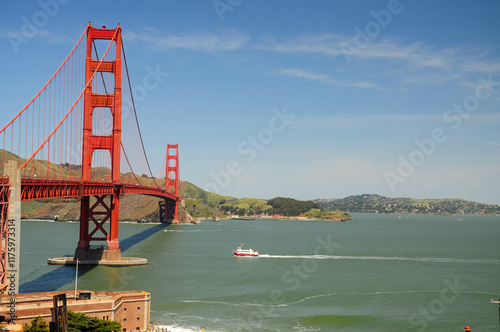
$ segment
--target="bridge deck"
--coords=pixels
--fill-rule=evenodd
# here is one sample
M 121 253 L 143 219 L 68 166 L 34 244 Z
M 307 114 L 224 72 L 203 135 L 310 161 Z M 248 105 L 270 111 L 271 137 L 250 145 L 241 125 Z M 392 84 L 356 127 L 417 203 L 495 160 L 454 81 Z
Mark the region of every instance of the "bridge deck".
M 111 195 L 118 191 L 119 195 L 132 194 L 142 194 L 176 201 L 177 199 L 174 195 L 158 188 L 133 184 L 117 183 L 95 182 L 71 180 L 51 180 L 21 179 L 21 199 L 22 201 L 72 197 L 79 198 L 86 196 L 101 195 Z

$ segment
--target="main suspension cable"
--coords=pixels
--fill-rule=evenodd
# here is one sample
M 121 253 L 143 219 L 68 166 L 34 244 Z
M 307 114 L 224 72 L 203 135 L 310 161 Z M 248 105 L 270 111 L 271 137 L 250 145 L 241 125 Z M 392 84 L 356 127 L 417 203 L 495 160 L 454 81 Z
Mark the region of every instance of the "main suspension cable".
M 136 121 L 139 135 L 142 147 L 148 168 L 151 176 L 157 188 L 161 190 L 161 189 L 156 181 L 156 179 L 153 174 L 147 157 L 141 132 L 138 119 L 133 96 L 131 84 L 129 74 L 126 58 L 125 52 L 123 44 L 123 40 L 121 47 L 122 45 L 123 58 L 124 60 L 128 83 L 130 91 L 130 95 L 132 102 L 132 106 L 133 108 Z

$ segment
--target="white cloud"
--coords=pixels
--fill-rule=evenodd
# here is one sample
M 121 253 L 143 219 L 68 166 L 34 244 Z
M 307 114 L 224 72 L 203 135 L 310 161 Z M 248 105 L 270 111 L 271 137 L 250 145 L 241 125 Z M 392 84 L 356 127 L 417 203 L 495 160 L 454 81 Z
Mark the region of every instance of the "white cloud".
M 374 84 L 366 82 L 346 82 L 334 80 L 328 75 L 320 74 L 313 73 L 302 69 L 292 68 L 294 69 L 287 69 L 283 68 L 278 71 L 278 74 L 290 76 L 316 81 L 327 83 L 333 85 L 347 87 L 375 88 L 379 87 Z
M 462 62 L 461 67 L 464 72 L 481 73 L 485 74 L 496 73 L 500 73 L 500 63 L 497 58 L 495 61 L 477 59 L 473 59 L 463 63 Z
M 343 56 L 341 49 L 338 46 L 342 40 L 342 36 L 323 34 L 325 35 L 303 35 L 293 39 L 283 42 L 279 42 L 271 37 L 264 38 L 262 42 L 257 43 L 254 47 L 256 49 L 292 54 L 320 54 L 332 57 Z
M 41 39 L 46 41 L 51 44 L 68 43 L 74 43 L 79 39 L 73 39 L 69 37 L 63 33 L 54 33 L 47 30 L 41 29 L 37 29 L 36 33 L 28 35 L 22 33 L 21 31 L 8 29 L 0 29 L 0 38 L 5 39 L 13 40 L 17 42 L 23 41 L 28 42 L 33 39 Z
M 187 49 L 205 52 L 226 51 L 232 51 L 244 48 L 249 39 L 245 34 L 233 31 L 227 31 L 221 34 L 205 33 L 179 34 L 177 35 L 163 32 L 157 29 L 145 28 L 144 31 L 138 33 L 132 32 L 126 32 L 125 38 L 131 41 L 142 41 L 148 43 L 151 47 L 164 50 L 171 49 Z
M 201 51 L 232 50 L 247 49 L 260 50 L 290 54 L 304 54 L 323 55 L 331 57 L 344 57 L 340 44 L 349 37 L 331 34 L 315 35 L 303 35 L 283 41 L 278 41 L 272 37 L 264 37 L 259 40 L 252 40 L 245 34 L 234 30 L 224 31 L 217 34 L 211 33 L 171 34 L 155 29 L 146 27 L 139 33 L 129 31 L 125 35 L 128 40 L 143 40 L 159 48 L 188 49 Z M 430 47 L 426 47 L 419 43 L 414 43 L 410 45 L 404 45 L 399 42 L 387 40 L 374 40 L 371 44 L 357 52 L 355 56 L 366 59 L 397 59 L 409 62 L 420 67 L 438 67 L 449 68 L 448 58 L 456 54 L 455 50 L 446 50 L 439 52 L 433 52 Z
M 382 40 L 374 39 L 368 46 L 361 48 L 356 48 L 350 57 L 354 59 L 358 58 L 363 60 L 376 59 L 399 60 L 403 62 L 407 62 L 417 67 L 431 67 L 445 69 L 449 69 L 451 65 L 450 61 L 461 52 L 457 49 L 445 49 L 437 51 L 430 47 L 418 42 L 408 45 L 392 40 Z M 254 48 L 265 50 L 293 54 L 306 54 L 323 55 L 331 57 L 345 57 L 340 45 L 349 41 L 350 37 L 328 34 L 322 35 L 305 35 L 283 42 L 277 41 L 271 38 L 267 38 L 264 43 L 260 44 Z
M 471 141 L 487 145 L 500 146 L 500 142 L 486 141 L 485 140 L 471 139 Z
M 303 57 L 310 56 L 338 59 L 340 63 L 331 63 L 341 70 L 360 70 L 360 63 L 369 68 L 379 68 L 386 71 L 395 68 L 392 72 L 401 76 L 408 83 L 441 83 L 454 80 L 458 81 L 465 80 L 465 75 L 477 73 L 488 73 L 500 71 L 500 62 L 496 59 L 488 58 L 491 51 L 488 46 L 465 49 L 461 46 L 442 48 L 435 46 L 427 45 L 422 42 L 405 43 L 401 41 L 375 38 L 365 47 L 357 49 L 350 57 L 354 62 L 346 63 L 340 45 L 353 37 L 333 34 L 320 34 L 302 35 L 283 40 L 278 40 L 270 36 L 252 38 L 245 33 L 234 30 L 224 30 L 217 33 L 200 32 L 196 33 L 170 33 L 147 27 L 138 32 L 128 31 L 124 32 L 125 41 L 143 42 L 155 49 L 163 50 L 176 49 L 185 49 L 209 53 L 248 50 L 281 53 Z M 308 72 L 302 69 L 292 69 L 279 69 L 280 74 L 318 81 L 339 86 L 370 87 L 376 87 L 375 84 L 364 82 L 350 82 L 338 81 L 327 75 Z
M 298 77 L 300 78 L 304 78 L 312 80 L 316 80 L 325 82 L 329 82 L 330 79 L 328 75 L 317 74 L 305 71 L 306 70 L 298 69 L 285 69 L 283 68 L 278 71 L 279 74 L 281 74 Z
M 405 78 L 406 83 L 419 84 L 437 84 L 449 81 L 457 80 L 461 79 L 461 75 L 457 73 L 439 73 L 431 72 L 433 73 L 418 74 L 413 76 L 409 76 Z

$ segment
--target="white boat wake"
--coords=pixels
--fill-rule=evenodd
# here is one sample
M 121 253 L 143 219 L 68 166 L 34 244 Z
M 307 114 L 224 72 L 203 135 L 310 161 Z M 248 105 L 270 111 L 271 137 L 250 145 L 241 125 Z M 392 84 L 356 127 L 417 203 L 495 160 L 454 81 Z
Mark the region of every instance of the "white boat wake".
M 166 229 L 168 230 L 162 230 L 165 232 L 183 232 L 187 233 L 188 232 L 221 232 L 222 230 L 191 230 L 170 230 Z
M 259 257 L 266 258 L 289 259 L 307 259 L 330 260 L 366 260 L 389 261 L 411 261 L 420 262 L 443 263 L 454 263 L 477 264 L 500 264 L 500 260 L 493 260 L 471 259 L 450 258 L 430 257 L 395 257 L 373 256 L 352 256 L 330 255 L 278 255 L 260 254 Z
M 247 302 L 236 302 L 238 303 L 220 301 L 198 300 L 183 300 L 179 302 L 194 303 L 210 305 L 220 305 L 242 307 L 285 307 L 302 303 L 321 298 L 337 296 L 361 296 L 396 295 L 418 294 L 431 293 L 441 294 L 442 290 L 437 289 L 433 290 L 413 290 L 391 291 L 354 292 L 335 292 L 313 295 L 302 298 L 294 301 L 281 303 L 261 303 L 255 302 L 251 303 Z M 494 293 L 479 291 L 463 291 L 460 293 L 477 294 L 484 294 L 488 296 L 496 295 Z

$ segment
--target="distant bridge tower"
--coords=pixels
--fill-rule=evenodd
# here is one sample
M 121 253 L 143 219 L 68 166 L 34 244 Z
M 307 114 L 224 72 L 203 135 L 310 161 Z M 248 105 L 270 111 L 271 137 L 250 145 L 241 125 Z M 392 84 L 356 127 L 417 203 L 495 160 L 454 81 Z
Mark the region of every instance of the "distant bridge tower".
M 166 191 L 172 194 L 176 197 L 176 201 L 170 200 L 165 200 L 165 220 L 174 223 L 178 223 L 178 204 L 180 200 L 179 179 L 179 165 L 178 144 L 167 144 L 166 159 Z
M 119 201 L 121 189 L 120 182 L 121 129 L 122 116 L 121 67 L 121 54 L 122 42 L 120 25 L 115 29 L 96 29 L 89 25 L 87 32 L 87 48 L 85 72 L 85 84 L 90 80 L 95 71 L 97 71 L 93 82 L 87 86 L 84 96 L 82 171 L 82 181 L 92 181 L 91 170 L 93 153 L 97 150 L 108 150 L 111 158 L 111 181 L 115 183 L 114 194 L 107 197 L 103 195 L 95 195 L 93 200 L 88 196 L 82 196 L 81 201 L 80 234 L 76 256 L 81 260 L 93 260 L 100 257 L 94 257 L 90 247 L 92 241 L 107 241 L 107 249 L 99 259 L 108 260 L 121 260 L 121 252 L 118 239 L 119 217 Z M 107 62 L 92 58 L 92 49 L 94 40 L 105 40 L 114 41 L 116 58 Z M 94 115 L 96 107 L 101 111 L 109 111 L 112 116 L 112 131 L 110 135 L 98 135 L 93 132 Z M 113 91 L 106 91 L 106 94 L 98 94 L 93 92 L 92 86 L 102 72 L 114 75 L 114 84 Z M 105 227 L 105 222 L 109 222 L 109 227 Z M 93 226 L 92 231 L 89 226 Z

